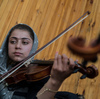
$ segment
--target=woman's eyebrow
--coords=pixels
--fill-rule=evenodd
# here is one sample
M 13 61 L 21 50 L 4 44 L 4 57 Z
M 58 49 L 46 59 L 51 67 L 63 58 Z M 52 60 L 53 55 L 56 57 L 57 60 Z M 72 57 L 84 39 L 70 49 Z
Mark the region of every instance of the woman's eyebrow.
M 12 38 L 17 39 L 17 37 L 9 37 Z
M 25 39 L 29 40 L 30 40 L 30 39 L 26 37 L 20 38 L 14 37 L 10 37 L 14 39 L 18 39 L 27 40 Z

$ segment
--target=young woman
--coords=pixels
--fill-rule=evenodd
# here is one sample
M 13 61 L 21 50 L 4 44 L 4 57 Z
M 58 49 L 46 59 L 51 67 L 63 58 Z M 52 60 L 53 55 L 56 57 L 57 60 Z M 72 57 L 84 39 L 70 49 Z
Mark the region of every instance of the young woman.
M 60 55 L 57 53 L 56 52 L 54 63 L 51 70 L 51 76 L 46 78 L 39 81 L 33 82 L 22 81 L 16 84 L 8 85 L 5 91 L 5 87 L 3 87 L 5 83 L 1 83 L 0 88 L 1 88 L 0 93 L 0 99 L 79 99 L 79 95 L 74 94 L 66 92 L 58 92 L 58 90 L 64 80 L 71 74 L 74 69 L 75 63 L 74 65 L 74 61 L 70 58 L 70 60 L 65 54 L 61 55 Z M 1 47 L 0 60 L 0 73 L 1 75 L 8 71 L 9 70 L 13 67 L 18 63 L 37 50 L 38 42 L 37 37 L 32 28 L 25 24 L 18 24 L 13 27 L 12 27 L 4 41 Z

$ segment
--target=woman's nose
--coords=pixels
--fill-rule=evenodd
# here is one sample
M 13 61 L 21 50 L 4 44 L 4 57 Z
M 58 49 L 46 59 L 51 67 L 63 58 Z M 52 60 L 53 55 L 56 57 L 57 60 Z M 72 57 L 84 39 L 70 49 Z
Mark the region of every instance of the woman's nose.
M 21 43 L 19 42 L 17 42 L 15 46 L 15 49 L 21 49 Z

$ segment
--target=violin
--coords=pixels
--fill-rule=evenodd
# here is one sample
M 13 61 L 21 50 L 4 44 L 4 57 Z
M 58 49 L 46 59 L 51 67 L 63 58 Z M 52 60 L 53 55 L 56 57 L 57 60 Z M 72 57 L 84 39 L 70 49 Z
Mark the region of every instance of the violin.
M 4 80 L 6 81 L 8 85 L 14 84 L 18 84 L 17 83 L 24 80 L 27 81 L 31 82 L 38 81 L 46 77 L 50 76 L 51 69 L 54 61 L 50 60 L 35 60 L 30 64 L 28 65 L 30 66 L 25 67 L 27 66 L 24 66 L 19 69 L 13 74 L 9 77 Z M 88 68 L 83 68 L 85 67 L 81 65 L 83 64 L 77 63 L 75 60 L 75 65 L 73 73 L 75 73 L 79 72 L 83 74 L 80 78 L 83 79 L 87 77 L 91 79 L 96 77 L 98 74 L 98 69 L 93 65 L 86 67 Z
M 84 14 L 70 26 L 57 36 L 49 42 L 34 53 L 30 55 L 23 60 L 19 63 L 16 65 L 11 69 L 7 72 L 0 76 L 0 82 L 1 84 L 4 80 L 9 84 L 15 84 L 19 82 L 24 80 L 29 81 L 37 81 L 46 77 L 50 75 L 50 72 L 52 67 L 53 61 L 42 61 L 44 60 L 40 61 L 42 60 L 37 61 L 36 59 L 36 61 L 34 60 L 35 61 L 32 60 L 34 57 L 36 55 L 45 48 L 51 44 L 61 36 L 63 35 L 71 29 L 76 25 L 82 21 L 86 18 L 87 18 L 90 13 L 88 10 L 85 14 Z M 83 78 L 89 77 L 87 78 L 93 78 L 97 76 L 98 75 L 98 71 L 96 67 L 93 65 L 84 68 L 84 67 L 83 63 L 82 65 L 76 62 L 74 63 L 76 64 L 74 69 L 75 69 L 73 73 L 79 72 L 78 71 L 82 73 L 84 75 L 80 78 L 82 79 Z

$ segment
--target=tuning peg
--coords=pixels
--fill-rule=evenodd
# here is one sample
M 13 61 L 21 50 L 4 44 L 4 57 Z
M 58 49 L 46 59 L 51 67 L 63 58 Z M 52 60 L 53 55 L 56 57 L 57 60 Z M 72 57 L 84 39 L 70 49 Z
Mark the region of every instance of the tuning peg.
M 88 76 L 84 74 L 84 75 L 81 76 L 80 79 L 84 79 Z

